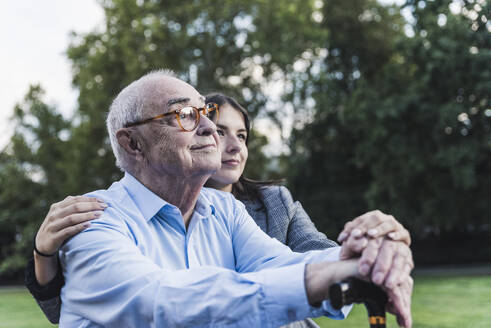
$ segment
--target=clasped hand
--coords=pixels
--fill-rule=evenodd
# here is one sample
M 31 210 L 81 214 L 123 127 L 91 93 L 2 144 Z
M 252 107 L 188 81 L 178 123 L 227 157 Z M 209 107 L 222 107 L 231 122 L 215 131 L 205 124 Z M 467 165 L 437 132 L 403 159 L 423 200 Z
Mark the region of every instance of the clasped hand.
M 337 239 L 342 243 L 340 259 L 344 260 L 358 258 L 358 269 L 359 277 L 369 280 L 383 288 L 387 293 L 389 300 L 387 307 L 388 312 L 396 315 L 398 324 L 404 327 L 411 327 L 412 323 L 411 312 L 411 298 L 413 286 L 413 280 L 410 275 L 414 265 L 411 251 L 409 247 L 411 241 L 409 233 L 393 216 L 385 214 L 377 210 L 365 214 L 347 223 Z

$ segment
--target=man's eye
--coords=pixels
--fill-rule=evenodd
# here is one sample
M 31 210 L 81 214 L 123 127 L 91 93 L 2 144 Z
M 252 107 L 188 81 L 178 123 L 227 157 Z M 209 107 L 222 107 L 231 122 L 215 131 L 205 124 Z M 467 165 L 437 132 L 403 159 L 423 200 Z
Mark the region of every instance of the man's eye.
M 224 132 L 221 130 L 217 130 L 217 134 L 220 136 L 224 136 Z
M 178 110 L 179 114 L 182 115 L 187 116 L 192 115 L 194 111 L 193 107 L 187 106 L 188 107 L 184 107 Z
M 192 107 L 186 107 L 182 108 L 178 111 L 179 117 L 182 120 L 193 118 L 194 118 L 195 115 L 194 110 Z

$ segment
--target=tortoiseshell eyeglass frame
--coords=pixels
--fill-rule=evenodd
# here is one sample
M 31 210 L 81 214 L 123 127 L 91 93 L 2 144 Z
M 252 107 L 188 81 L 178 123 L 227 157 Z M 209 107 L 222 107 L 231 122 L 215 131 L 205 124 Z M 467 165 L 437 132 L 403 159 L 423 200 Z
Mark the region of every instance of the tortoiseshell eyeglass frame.
M 216 111 L 216 116 L 212 120 L 215 124 L 218 120 L 219 114 L 219 108 L 218 104 L 214 103 L 208 103 L 203 107 L 199 108 L 192 106 L 187 106 L 162 114 L 150 118 L 135 122 L 126 124 L 124 127 L 126 128 L 144 124 L 161 119 L 169 115 L 174 114 L 178 123 L 179 127 L 184 131 L 190 132 L 196 129 L 199 124 L 200 118 L 200 112 L 202 112 L 204 116 L 207 116 L 208 118 L 211 112 Z M 180 116 L 180 112 L 187 108 L 191 108 L 197 113 L 194 126 L 190 129 L 186 129 L 181 122 Z

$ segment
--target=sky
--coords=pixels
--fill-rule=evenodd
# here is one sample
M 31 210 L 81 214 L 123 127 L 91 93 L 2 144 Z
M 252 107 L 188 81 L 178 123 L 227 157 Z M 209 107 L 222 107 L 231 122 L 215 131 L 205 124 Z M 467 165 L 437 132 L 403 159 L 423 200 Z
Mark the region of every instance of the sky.
M 102 29 L 104 21 L 103 11 L 95 0 L 53 0 L 45 1 L 23 0 L 0 1 L 0 140 L 0 150 L 6 145 L 12 133 L 12 126 L 9 122 L 15 104 L 21 102 L 28 90 L 30 84 L 40 83 L 46 92 L 45 101 L 55 106 L 64 116 L 69 117 L 74 110 L 76 105 L 77 92 L 71 87 L 71 66 L 65 55 L 69 42 L 69 35 L 71 31 L 80 32 L 89 32 L 95 29 Z

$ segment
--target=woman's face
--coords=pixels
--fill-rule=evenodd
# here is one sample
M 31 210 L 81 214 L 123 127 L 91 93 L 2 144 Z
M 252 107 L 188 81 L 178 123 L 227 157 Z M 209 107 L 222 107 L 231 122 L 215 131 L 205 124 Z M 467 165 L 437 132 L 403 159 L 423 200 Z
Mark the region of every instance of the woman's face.
M 221 167 L 209 180 L 207 185 L 214 188 L 230 192 L 232 188 L 232 184 L 237 182 L 243 171 L 248 157 L 248 150 L 246 145 L 247 131 L 242 113 L 235 109 L 230 104 L 226 103 L 220 107 L 219 118 L 217 124 L 217 130 L 220 140 L 221 162 Z

